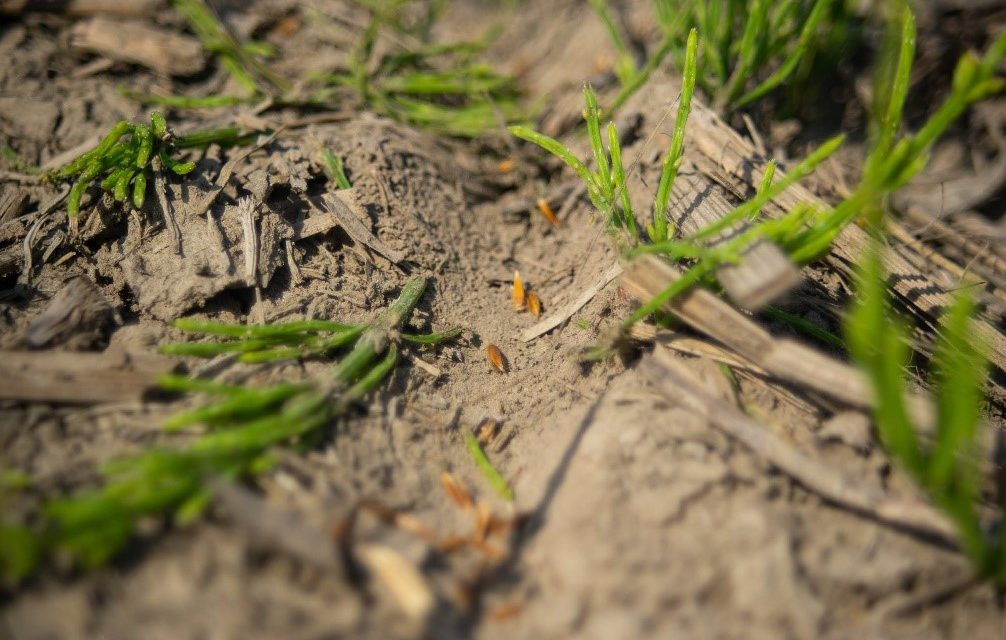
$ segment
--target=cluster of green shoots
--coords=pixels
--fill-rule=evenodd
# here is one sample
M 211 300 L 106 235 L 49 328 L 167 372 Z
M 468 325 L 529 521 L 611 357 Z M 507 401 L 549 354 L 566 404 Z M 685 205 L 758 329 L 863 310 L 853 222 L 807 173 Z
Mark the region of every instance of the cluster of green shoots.
M 595 170 L 591 170 L 559 141 L 522 126 L 511 127 L 512 134 L 538 145 L 559 157 L 585 181 L 591 201 L 607 222 L 611 231 L 626 230 L 630 246 L 627 250 L 629 256 L 645 253 L 656 253 L 675 260 L 691 259 L 696 263 L 667 290 L 626 319 L 626 327 L 651 314 L 672 298 L 699 282 L 709 279 L 719 266 L 738 262 L 746 249 L 755 242 L 762 240 L 784 244 L 800 233 L 807 221 L 819 213 L 810 207 L 800 207 L 778 220 L 756 220 L 763 206 L 797 181 L 808 175 L 839 147 L 843 139 L 841 135 L 826 142 L 775 183 L 775 165 L 770 163 L 753 198 L 743 203 L 715 223 L 701 229 L 685 238 L 674 239 L 677 230 L 669 223 L 668 208 L 672 187 L 683 159 L 685 131 L 696 81 L 698 38 L 694 30 L 689 33 L 686 46 L 684 75 L 671 144 L 664 157 L 650 222 L 643 228 L 632 209 L 616 126 L 609 122 L 607 127 L 608 149 L 604 148 L 600 132 L 600 115 L 595 94 L 589 87 L 585 88 L 585 118 L 592 147 Z M 708 242 L 726 229 L 743 222 L 752 223 L 725 242 L 714 244 Z
M 595 93 L 589 85 L 584 88 L 584 115 L 591 145 L 595 169 L 591 170 L 569 149 L 559 141 L 524 126 L 514 126 L 509 129 L 513 135 L 536 144 L 560 158 L 579 175 L 586 185 L 589 197 L 612 231 L 624 228 L 635 239 L 644 228 L 633 211 L 626 181 L 626 172 L 622 156 L 617 128 L 613 122 L 609 122 L 606 131 L 609 148 L 605 150 L 601 132 L 601 114 Z M 662 242 L 668 239 L 667 217 L 666 213 L 672 185 L 683 159 L 685 127 L 690 110 L 696 75 L 697 33 L 692 29 L 688 37 L 684 80 L 676 117 L 672 141 L 663 161 L 661 177 L 650 223 L 644 226 L 649 239 L 655 242 Z
M 915 134 L 902 134 L 900 128 L 915 48 L 915 22 L 911 10 L 904 6 L 892 22 L 898 46 L 894 62 L 879 65 L 875 133 L 859 184 L 847 198 L 830 208 L 799 204 L 779 219 L 762 219 L 761 209 L 793 184 L 812 172 L 843 143 L 841 135 L 824 143 L 776 181 L 776 165 L 768 163 L 754 196 L 714 223 L 684 238 L 674 238 L 675 230 L 666 232 L 667 199 L 679 165 L 690 99 L 696 82 L 696 38 L 693 30 L 686 41 L 683 88 L 670 149 L 665 157 L 651 223 L 643 235 L 625 193 L 625 175 L 615 125 L 608 124 L 608 153 L 603 149 L 596 97 L 588 87 L 585 91 L 585 117 L 596 169 L 590 170 L 563 143 L 523 127 L 512 127 L 514 135 L 534 143 L 562 159 L 585 181 L 591 200 L 615 234 L 627 229 L 631 242 L 626 254 L 654 253 L 674 261 L 691 263 L 680 278 L 625 319 L 624 328 L 657 312 L 666 303 L 699 283 L 715 285 L 715 272 L 720 266 L 737 262 L 754 241 L 770 241 L 781 248 L 798 264 L 806 264 L 824 255 L 845 227 L 863 216 L 877 229 L 889 196 L 926 166 L 931 145 L 971 104 L 1002 90 L 1004 82 L 995 75 L 1006 56 L 1006 32 L 998 37 L 981 58 L 969 53 L 959 60 L 949 96 Z M 899 462 L 930 491 L 935 503 L 945 510 L 958 526 L 962 546 L 982 574 L 1006 582 L 1006 533 L 986 537 L 977 511 L 981 473 L 960 450 L 973 446 L 979 421 L 985 366 L 979 350 L 968 340 L 972 303 L 961 297 L 948 313 L 936 351 L 938 436 L 929 450 L 920 445 L 903 403 L 903 370 L 908 358 L 908 341 L 890 320 L 879 256 L 882 239 L 876 238 L 876 246 L 867 260 L 860 281 L 860 301 L 847 324 L 848 348 L 869 373 L 877 399 L 876 422 L 884 443 Z M 747 225 L 724 242 L 711 245 L 706 242 L 741 222 Z
M 350 56 L 347 69 L 312 75 L 315 86 L 308 100 L 313 104 L 342 104 L 348 99 L 394 119 L 450 135 L 472 137 L 522 117 L 523 112 L 518 103 L 519 93 L 513 79 L 478 61 L 477 56 L 489 42 L 489 38 L 446 44 L 431 43 L 426 40 L 399 42 L 397 48 L 373 60 L 375 44 L 381 28 L 401 29 L 393 19 L 393 12 L 374 10 L 370 22 Z
M 238 41 L 202 0 L 173 0 L 172 6 L 183 15 L 206 49 L 242 88 L 245 95 L 203 96 L 199 97 L 146 95 L 124 90 L 125 95 L 146 103 L 178 108 L 221 107 L 256 102 L 268 97 L 278 104 L 316 108 L 344 108 L 349 101 L 400 121 L 450 135 L 472 137 L 524 116 L 515 82 L 475 59 L 491 38 L 447 44 L 431 43 L 430 31 L 443 9 L 443 0 L 430 2 L 421 20 L 408 24 L 401 16 L 404 8 L 415 0 L 393 0 L 389 2 L 358 1 L 370 9 L 371 19 L 350 56 L 347 69 L 311 73 L 296 84 L 302 87 L 295 93 L 291 91 L 291 83 L 271 71 L 264 61 L 276 53 L 266 43 Z M 380 60 L 371 60 L 378 34 L 383 27 L 392 31 L 395 48 L 381 56 Z M 321 14 L 313 11 L 313 20 L 325 20 Z
M 934 352 L 932 386 L 936 404 L 936 434 L 928 446 L 918 436 L 907 409 L 904 373 L 911 356 L 909 333 L 904 322 L 891 310 L 885 287 L 886 278 L 882 265 L 882 241 L 878 237 L 861 265 L 856 292 L 856 303 L 845 324 L 845 333 L 851 354 L 869 377 L 874 396 L 876 429 L 883 445 L 904 470 L 926 490 L 932 500 L 954 523 L 962 551 L 970 558 L 979 574 L 1006 587 L 1006 529 L 1001 522 L 997 532 L 984 527 L 981 513 L 983 473 L 980 464 L 979 429 L 982 423 L 983 390 L 988 369 L 984 354 L 975 341 L 971 319 L 975 303 L 965 294 L 960 294 L 945 314 Z M 1000 507 L 1000 518 L 1006 511 L 1004 502 Z
M 161 385 L 168 391 L 206 394 L 217 398 L 209 404 L 174 415 L 164 426 L 172 431 L 199 428 L 183 447 L 150 449 L 135 456 L 111 462 L 104 467 L 101 487 L 47 503 L 34 525 L 0 525 L 0 574 L 16 580 L 33 572 L 42 559 L 56 552 L 70 555 L 83 567 L 97 566 L 116 556 L 132 538 L 140 519 L 171 515 L 179 525 L 198 517 L 211 502 L 213 481 L 250 479 L 268 470 L 274 461 L 274 448 L 284 445 L 309 447 L 317 443 L 333 420 L 382 382 L 397 365 L 400 340 L 433 345 L 458 335 L 457 330 L 422 336 L 398 333 L 425 291 L 426 281 L 420 277 L 407 283 L 396 300 L 367 325 L 309 321 L 259 326 L 245 326 L 178 320 L 179 327 L 226 338 L 222 343 L 175 345 L 165 348 L 168 353 L 207 356 L 223 353 L 240 353 L 243 361 L 270 361 L 324 354 L 350 348 L 328 379 L 252 388 L 174 376 L 165 377 Z
M 205 51 L 213 55 L 240 88 L 244 95 L 221 95 L 194 97 L 171 95 L 166 96 L 140 93 L 123 88 L 122 94 L 144 103 L 176 108 L 218 107 L 231 106 L 260 100 L 266 96 L 276 96 L 290 89 L 289 82 L 271 70 L 263 60 L 273 57 L 276 53 L 273 47 L 267 43 L 254 41 L 241 42 L 230 32 L 203 0 L 172 0 L 171 5 L 187 22 L 200 41 Z
M 212 143 L 227 145 L 239 143 L 242 139 L 238 128 L 229 128 L 208 130 L 177 137 L 169 129 L 162 114 L 154 110 L 150 117 L 150 125 L 119 121 L 94 148 L 84 153 L 65 166 L 50 173 L 45 177 L 51 181 L 70 179 L 76 180 L 68 196 L 67 213 L 72 219 L 78 215 L 81 199 L 89 185 L 100 178 L 100 187 L 122 203 L 130 196 L 134 208 L 143 208 L 149 181 L 158 165 L 178 175 L 186 175 L 195 168 L 195 162 L 181 162 L 171 156 L 178 150 L 204 147 Z
M 626 327 L 642 319 L 699 282 L 714 283 L 713 274 L 721 266 L 739 261 L 744 252 L 757 241 L 769 241 L 781 247 L 797 264 L 806 264 L 826 254 L 837 236 L 848 224 L 881 204 L 888 195 L 905 184 L 925 166 L 931 145 L 972 103 L 1000 90 L 1003 82 L 994 76 L 1006 53 L 1006 33 L 998 37 L 981 60 L 970 53 L 960 59 L 950 95 L 916 134 L 897 136 L 914 53 L 915 32 L 913 15 L 907 8 L 900 14 L 901 44 L 897 64 L 885 66 L 894 74 L 881 84 L 888 89 L 877 94 L 885 97 L 881 131 L 865 164 L 861 181 L 848 197 L 832 208 L 800 204 L 779 219 L 765 219 L 760 216 L 762 208 L 799 180 L 809 175 L 841 146 L 844 137 L 840 135 L 826 141 L 777 180 L 775 163 L 768 163 L 754 196 L 711 224 L 683 238 L 675 238 L 676 230 L 668 228 L 667 211 L 671 188 L 681 162 L 685 131 L 697 74 L 696 54 L 699 49 L 694 30 L 686 40 L 683 83 L 671 145 L 664 159 L 652 217 L 646 235 L 637 236 L 638 223 L 626 192 L 625 174 L 615 125 L 608 123 L 608 152 L 603 148 L 596 97 L 589 87 L 585 91 L 585 116 L 596 169 L 592 171 L 559 141 L 522 126 L 511 127 L 512 134 L 538 145 L 563 160 L 585 181 L 592 201 L 613 230 L 626 227 L 635 246 L 628 249 L 629 256 L 653 252 L 675 261 L 688 260 L 694 263 L 680 279 L 625 320 Z M 728 240 L 710 245 L 710 240 L 739 223 L 747 223 L 742 231 L 731 235 Z
M 723 109 L 734 109 L 750 104 L 787 82 L 802 68 L 806 68 L 817 50 L 829 39 L 822 36 L 841 30 L 848 20 L 843 3 L 830 0 L 784 0 L 780 2 L 765 0 L 713 0 L 705 2 L 681 2 L 677 0 L 653 0 L 654 10 L 663 35 L 653 54 L 641 68 L 637 68 L 623 37 L 612 21 L 606 0 L 590 0 L 604 24 L 619 55 L 615 70 L 623 88 L 611 108 L 616 110 L 633 93 L 640 88 L 670 53 L 681 66 L 688 51 L 680 46 L 688 32 L 696 28 L 703 36 L 700 54 L 704 62 L 698 74 L 697 83 Z
M 859 270 L 856 303 L 846 320 L 845 329 L 849 351 L 870 378 L 875 404 L 875 423 L 881 441 L 898 463 L 927 491 L 934 503 L 946 513 L 957 528 L 960 545 L 980 574 L 1006 587 L 1006 529 L 1001 522 L 997 532 L 989 533 L 983 525 L 980 509 L 983 476 L 977 452 L 987 365 L 982 346 L 975 343 L 971 321 L 975 302 L 962 290 L 945 313 L 934 350 L 932 387 L 936 403 L 936 435 L 927 447 L 919 437 L 907 410 L 904 375 L 911 356 L 909 335 L 905 323 L 892 312 L 886 290 L 882 256 L 885 248 L 881 223 L 886 213 L 882 196 L 907 183 L 926 163 L 925 149 L 971 103 L 1001 90 L 1004 82 L 994 76 L 1006 53 L 1006 33 L 996 40 L 981 60 L 969 53 L 960 59 L 954 76 L 952 92 L 943 105 L 915 135 L 898 136 L 914 53 L 915 25 L 911 12 L 906 7 L 892 30 L 899 45 L 896 60 L 881 67 L 891 89 L 876 96 L 873 149 L 865 162 L 863 180 L 854 193 L 828 216 L 801 254 L 811 256 L 856 214 L 849 207 L 865 212 L 873 234 L 872 245 Z M 1006 511 L 1006 503 L 1000 505 L 1000 519 Z

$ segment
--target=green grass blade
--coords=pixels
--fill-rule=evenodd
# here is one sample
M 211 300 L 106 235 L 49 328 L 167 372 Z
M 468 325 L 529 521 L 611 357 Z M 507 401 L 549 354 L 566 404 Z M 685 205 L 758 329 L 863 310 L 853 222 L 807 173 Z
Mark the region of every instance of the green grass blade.
M 459 327 L 455 327 L 444 331 L 421 335 L 405 333 L 400 334 L 401 340 L 421 345 L 436 345 L 453 339 L 461 335 L 463 329 Z
M 864 368 L 873 388 L 877 429 L 884 444 L 916 479 L 924 478 L 924 461 L 916 435 L 910 422 L 904 402 L 903 369 L 907 365 L 910 354 L 906 330 L 888 315 L 885 282 L 879 249 L 875 246 L 865 258 L 857 285 L 857 303 L 846 321 L 846 337 L 853 358 Z
M 771 185 L 767 185 L 750 200 L 738 206 L 732 211 L 715 222 L 704 227 L 690 236 L 690 240 L 698 240 L 712 237 L 742 220 L 749 219 L 769 202 L 791 186 L 811 173 L 825 160 L 833 154 L 844 143 L 844 135 L 838 135 L 825 142 L 790 171 L 779 181 Z M 774 176 L 774 167 L 772 171 Z
M 596 94 L 588 84 L 584 86 L 583 92 L 584 96 L 584 105 L 583 117 L 587 125 L 588 134 L 596 167 L 597 184 L 606 202 L 610 205 L 613 193 L 612 178 L 607 154 L 604 148 L 600 132 L 600 110 L 598 106 Z
M 512 502 L 514 498 L 513 490 L 502 475 L 495 467 L 490 460 L 475 436 L 471 432 L 466 429 L 464 433 L 465 444 L 477 467 L 482 473 L 493 488 L 504 500 Z
M 946 492 L 956 478 L 957 458 L 961 453 L 972 447 L 980 420 L 987 363 L 972 337 L 973 332 L 970 320 L 976 308 L 972 299 L 964 294 L 959 294 L 946 315 L 935 349 L 934 361 L 936 374 L 938 432 L 928 469 L 928 483 L 936 493 Z
M 620 143 L 618 137 L 617 127 L 612 121 L 608 126 L 608 138 L 614 182 L 613 186 L 620 196 L 623 221 L 634 239 L 638 233 L 637 221 L 633 212 L 624 166 L 622 161 Z
M 660 181 L 658 186 L 652 221 L 652 240 L 657 243 L 667 240 L 669 236 L 667 215 L 668 205 L 672 185 L 682 161 L 685 130 L 691 107 L 691 101 L 696 80 L 697 68 L 697 53 L 698 39 L 696 30 L 692 29 L 688 34 L 683 81 L 671 145 L 663 161 Z
M 785 82 L 795 70 L 800 62 L 807 54 L 811 47 L 811 42 L 827 12 L 831 7 L 832 0 L 817 0 L 805 22 L 797 45 L 787 56 L 779 68 L 757 86 L 733 102 L 733 108 L 739 108 L 763 97 L 768 93 Z
M 543 134 L 539 133 L 528 127 L 519 125 L 509 127 L 509 130 L 514 136 L 535 144 L 552 154 L 558 157 L 577 173 L 590 188 L 598 186 L 587 167 L 566 147 L 561 142 Z
M 334 181 L 340 189 L 350 189 L 351 185 L 345 173 L 341 158 L 337 156 L 330 151 L 326 149 L 322 152 L 324 163 L 325 171 L 330 180 Z

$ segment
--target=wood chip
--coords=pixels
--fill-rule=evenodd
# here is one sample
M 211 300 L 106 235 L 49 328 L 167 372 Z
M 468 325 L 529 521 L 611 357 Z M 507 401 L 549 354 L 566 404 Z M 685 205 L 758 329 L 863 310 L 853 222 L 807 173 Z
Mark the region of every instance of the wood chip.
M 64 344 L 71 349 L 86 348 L 92 346 L 101 339 L 113 320 L 113 309 L 96 285 L 84 276 L 78 276 L 71 279 L 53 298 L 44 311 L 30 321 L 25 331 L 24 342 L 32 348 L 41 348 L 51 344 Z
M 195 38 L 172 31 L 163 30 L 135 20 L 123 20 L 104 17 L 97 17 L 75 24 L 71 33 L 71 45 L 80 50 L 99 54 L 112 60 L 142 65 L 165 75 L 174 76 L 189 76 L 198 73 L 204 68 L 205 58 L 201 43 Z
M 676 316 L 697 330 L 703 332 L 742 357 L 740 367 L 746 359 L 748 369 L 759 368 L 776 379 L 813 391 L 854 408 L 868 411 L 874 407 L 874 400 L 869 383 L 863 373 L 854 366 L 795 340 L 775 338 L 750 318 L 713 293 L 701 288 L 694 288 L 663 306 L 663 310 Z M 643 256 L 627 267 L 623 283 L 626 290 L 640 300 L 649 300 L 682 275 L 675 267 L 654 256 Z M 908 413 L 922 437 L 935 438 L 935 412 L 930 399 L 922 394 L 908 393 L 905 398 Z M 985 467 L 998 466 L 987 453 L 995 450 L 995 431 L 983 428 L 979 437 L 980 450 L 975 460 Z
M 662 393 L 677 404 L 707 417 L 711 424 L 730 437 L 740 442 L 758 456 L 826 500 L 883 522 L 929 535 L 948 542 L 956 541 L 956 528 L 943 514 L 925 502 L 892 498 L 871 486 L 863 484 L 828 467 L 821 462 L 802 453 L 739 409 L 712 397 L 692 375 L 686 364 L 672 357 L 662 348 L 640 361 L 640 371 Z
M 326 193 L 323 199 L 327 211 L 338 225 L 356 242 L 366 246 L 383 256 L 393 263 L 398 264 L 404 261 L 406 253 L 390 248 L 374 235 L 364 220 L 370 220 L 357 199 L 356 187 L 349 189 L 345 189 L 330 193 Z
M 435 598 L 431 589 L 417 567 L 398 552 L 386 545 L 367 544 L 356 547 L 356 553 L 369 572 L 376 576 L 380 583 L 385 586 L 406 615 L 414 619 L 423 619 L 430 613 L 435 603 Z
M 493 441 L 499 431 L 499 423 L 495 418 L 489 417 L 484 417 L 475 428 L 474 432 L 479 443 L 483 448 L 488 447 Z
M 0 351 L 0 398 L 9 400 L 85 404 L 139 400 L 156 387 L 158 378 L 176 368 L 177 362 L 153 353 L 113 351 L 99 352 L 43 351 Z
M 580 295 L 553 315 L 527 329 L 521 333 L 520 339 L 526 343 L 558 327 L 591 300 L 613 280 L 622 273 L 622 265 L 614 265 L 590 286 L 585 289 Z
M 27 191 L 17 187 L 12 187 L 0 192 L 0 223 L 4 223 L 19 218 L 26 207 L 29 200 L 29 194 Z

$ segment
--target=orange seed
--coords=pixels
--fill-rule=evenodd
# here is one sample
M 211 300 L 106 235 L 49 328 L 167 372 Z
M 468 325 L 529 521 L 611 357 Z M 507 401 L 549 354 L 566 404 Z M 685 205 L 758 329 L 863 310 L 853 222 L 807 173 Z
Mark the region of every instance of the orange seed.
M 536 293 L 530 291 L 527 295 L 527 303 L 529 311 L 536 317 L 540 316 L 541 310 L 541 303 L 539 298 Z
M 489 446 L 499 429 L 499 424 L 494 418 L 488 417 L 484 417 L 475 428 L 475 435 L 481 446 L 485 447 Z
M 475 506 L 469 493 L 453 475 L 446 471 L 443 471 L 440 477 L 441 483 L 445 491 L 452 500 L 460 507 L 467 509 L 471 509 Z
M 547 200 L 541 197 L 537 202 L 537 208 L 548 221 L 556 228 L 560 228 L 560 223 Z
M 500 173 L 506 173 L 510 171 L 515 167 L 515 163 L 513 159 L 508 158 L 503 160 L 498 163 L 497 168 Z
M 501 372 L 505 372 L 505 368 L 504 357 L 500 349 L 495 344 L 489 344 L 487 348 L 487 358 L 494 368 Z
M 515 310 L 520 311 L 525 308 L 525 291 L 522 280 L 518 271 L 515 271 L 513 280 L 512 299 Z

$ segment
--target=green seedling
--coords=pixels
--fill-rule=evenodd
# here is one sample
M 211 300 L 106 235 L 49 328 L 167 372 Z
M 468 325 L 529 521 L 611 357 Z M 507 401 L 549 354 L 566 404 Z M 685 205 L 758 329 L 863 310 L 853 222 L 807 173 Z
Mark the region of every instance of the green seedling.
M 614 111 L 642 86 L 669 54 L 681 65 L 687 54 L 687 48 L 682 46 L 686 34 L 695 28 L 702 36 L 701 56 L 704 61 L 697 80 L 698 85 L 715 99 L 716 105 L 728 110 L 739 108 L 758 100 L 793 78 L 801 67 L 805 68 L 816 53 L 831 40 L 819 36 L 824 33 L 840 32 L 851 19 L 843 5 L 829 0 L 785 0 L 778 2 L 763 0 L 718 0 L 683 3 L 672 0 L 653 0 L 655 12 L 664 35 L 654 53 L 637 73 L 622 80 L 622 89 L 612 105 Z
M 697 75 L 697 54 L 698 38 L 694 29 L 688 33 L 684 66 L 684 75 L 671 145 L 664 159 L 654 210 L 651 237 L 654 242 L 668 241 L 667 222 L 667 209 L 672 185 L 683 159 L 685 129 L 690 111 Z
M 257 102 L 268 96 L 277 98 L 291 90 L 290 84 L 283 78 L 271 70 L 262 60 L 273 57 L 276 52 L 272 46 L 263 42 L 240 42 L 214 13 L 204 0 L 171 0 L 171 7 L 184 18 L 201 43 L 205 51 L 211 54 L 240 88 L 242 95 L 187 96 L 146 94 L 124 87 L 119 88 L 120 94 L 144 104 L 181 109 L 226 107 Z
M 534 143 L 563 160 L 586 184 L 589 197 L 612 231 L 628 230 L 630 244 L 625 253 L 629 258 L 643 253 L 656 253 L 673 260 L 692 260 L 696 263 L 675 283 L 626 319 L 625 328 L 659 309 L 663 304 L 695 284 L 710 281 L 713 273 L 721 266 L 738 262 L 746 249 L 758 241 L 788 243 L 817 212 L 808 207 L 799 207 L 780 220 L 756 221 L 762 207 L 797 181 L 810 174 L 839 148 L 845 138 L 839 136 L 827 141 L 778 181 L 774 181 L 776 165 L 769 163 L 755 197 L 736 208 L 722 219 L 687 238 L 672 240 L 675 230 L 668 230 L 668 206 L 673 183 L 683 160 L 684 139 L 697 73 L 698 36 L 694 29 L 687 39 L 684 76 L 671 144 L 663 162 L 653 210 L 653 221 L 640 245 L 637 224 L 628 195 L 616 128 L 612 123 L 608 127 L 609 154 L 605 152 L 600 135 L 600 118 L 596 96 L 589 86 L 584 89 L 584 114 L 596 169 L 592 170 L 559 141 L 522 126 L 511 127 L 511 132 L 516 136 Z M 711 245 L 707 242 L 721 232 L 741 222 L 751 223 L 742 231 L 723 243 Z
M 873 104 L 872 150 L 865 161 L 862 181 L 851 196 L 821 218 L 818 224 L 795 238 L 801 250 L 797 255 L 811 257 L 853 219 L 862 214 L 872 234 L 871 246 L 858 271 L 856 302 L 844 325 L 850 353 L 866 374 L 873 392 L 875 422 L 881 442 L 894 459 L 926 492 L 955 525 L 961 550 L 970 558 L 978 574 L 1006 588 L 1006 529 L 1001 522 L 1006 503 L 1000 504 L 998 530 L 984 526 L 978 440 L 988 365 L 984 346 L 975 342 L 971 318 L 976 310 L 972 298 L 960 291 L 945 313 L 933 352 L 931 377 L 936 408 L 936 436 L 929 443 L 919 438 L 905 402 L 906 388 L 904 372 L 912 356 L 907 324 L 894 313 L 886 290 L 886 275 L 883 267 L 885 196 L 904 184 L 926 165 L 928 147 L 970 104 L 1002 89 L 1003 82 L 995 75 L 1006 54 L 1006 32 L 997 38 L 981 60 L 969 52 L 959 60 L 950 96 L 915 135 L 898 136 L 915 48 L 915 21 L 906 5 L 889 29 L 889 40 L 895 43 L 891 59 L 881 62 L 875 85 L 891 87 Z
M 978 574 L 1006 588 L 1006 528 L 988 529 L 982 523 L 981 470 L 978 466 L 976 453 L 987 368 L 982 348 L 974 342 L 971 320 L 975 303 L 966 295 L 959 295 L 946 313 L 934 351 L 933 366 L 934 393 L 936 404 L 936 437 L 929 445 L 918 437 L 904 400 L 906 389 L 903 372 L 910 359 L 910 341 L 905 323 L 894 315 L 887 298 L 881 253 L 883 244 L 878 235 L 864 261 L 858 277 L 856 303 L 846 322 L 845 330 L 851 353 L 870 381 L 875 404 L 874 417 L 880 440 L 893 457 L 926 491 L 932 500 L 955 524 L 961 549 L 971 560 Z M 1000 519 L 1006 507 L 1005 503 L 1000 505 Z
M 588 0 L 604 26 L 609 38 L 617 52 L 617 59 L 614 68 L 615 74 L 623 85 L 630 83 L 638 74 L 633 57 L 624 38 L 615 23 L 609 10 L 607 0 Z
M 812 172 L 842 144 L 841 136 L 827 141 L 778 181 L 773 183 L 774 169 L 770 166 L 755 196 L 719 221 L 701 230 L 683 242 L 671 241 L 638 248 L 637 252 L 663 253 L 669 259 L 695 258 L 701 252 L 693 245 L 741 221 L 751 222 L 747 229 L 707 252 L 676 282 L 655 298 L 642 306 L 624 322 L 628 326 L 652 313 L 696 283 L 707 280 L 719 266 L 736 260 L 752 242 L 765 239 L 783 248 L 794 262 L 805 265 L 823 255 L 846 226 L 862 215 L 875 218 L 882 213 L 886 196 L 905 184 L 926 165 L 930 146 L 970 104 L 1001 90 L 1003 82 L 994 75 L 1006 55 L 1006 31 L 996 39 L 982 59 L 968 53 L 959 61 L 951 94 L 916 134 L 899 137 L 901 114 L 906 96 L 915 42 L 915 23 L 911 11 L 905 7 L 896 24 L 899 46 L 897 62 L 888 66 L 894 73 L 889 82 L 883 108 L 875 108 L 873 113 L 880 114 L 874 146 L 864 165 L 864 175 L 851 195 L 831 209 L 815 210 L 800 204 L 781 219 L 756 221 L 759 210 L 793 183 Z
M 326 174 L 331 181 L 335 182 L 340 189 L 349 189 L 351 185 L 348 178 L 345 173 L 343 163 L 341 158 L 330 151 L 326 149 L 322 151 L 322 156 L 324 163 L 324 169 Z
M 257 42 L 240 43 L 228 29 L 214 14 L 203 0 L 171 0 L 171 6 L 186 19 L 190 27 L 200 40 L 205 50 L 216 56 L 220 64 L 249 95 L 270 94 L 289 90 L 288 83 L 269 69 L 259 58 L 269 58 L 275 54 L 271 46 L 265 43 Z
M 538 145 L 561 159 L 580 176 L 586 185 L 589 197 L 612 231 L 625 228 L 633 241 L 637 238 L 640 226 L 632 209 L 626 181 L 627 176 L 622 158 L 617 129 L 610 121 L 607 128 L 608 148 L 606 152 L 601 135 L 601 114 L 594 91 L 589 85 L 584 90 L 584 116 L 591 145 L 595 170 L 591 170 L 559 141 L 524 126 L 510 127 L 511 134 Z M 653 222 L 648 228 L 650 239 L 667 240 L 667 205 L 672 185 L 682 161 L 685 130 L 696 78 L 698 37 L 693 30 L 688 37 L 688 54 L 672 142 L 663 162 L 660 182 L 653 210 Z
M 0 146 L 0 154 L 6 162 L 8 167 L 15 171 L 30 175 L 35 175 L 41 173 L 41 169 L 25 160 L 17 151 L 8 145 Z
M 311 351 L 320 336 L 353 334 L 338 347 L 349 350 L 328 378 L 255 389 L 169 375 L 161 383 L 166 391 L 211 395 L 217 399 L 195 409 L 174 415 L 164 426 L 172 431 L 200 426 L 203 432 L 178 448 L 157 448 L 105 465 L 101 487 L 47 503 L 34 526 L 0 525 L 0 573 L 17 580 L 33 572 L 41 559 L 56 551 L 70 554 L 83 568 L 101 565 L 117 555 L 132 537 L 139 520 L 170 515 L 179 524 L 196 518 L 212 502 L 211 482 L 252 479 L 270 469 L 273 449 L 285 445 L 308 445 L 316 441 L 333 419 L 346 413 L 350 406 L 377 387 L 393 370 L 399 358 L 399 332 L 425 291 L 426 281 L 420 277 L 406 284 L 397 300 L 366 325 L 313 321 L 261 326 L 237 326 L 185 319 L 176 322 L 182 328 L 222 337 L 237 343 L 253 343 L 263 350 L 292 345 Z M 430 345 L 458 335 L 454 330 L 416 339 Z
M 513 490 L 502 475 L 495 467 L 490 460 L 475 435 L 465 429 L 464 436 L 465 444 L 474 462 L 479 469 L 493 488 L 504 500 L 513 501 L 514 497 Z
M 373 3 L 364 3 L 372 9 L 372 18 L 350 55 L 347 69 L 312 74 L 309 103 L 316 106 L 341 105 L 351 101 L 394 119 L 450 135 L 473 137 L 525 117 L 518 101 L 520 94 L 513 79 L 497 72 L 474 57 L 491 41 L 488 36 L 476 41 L 444 44 L 429 43 L 427 35 L 422 35 L 418 44 L 410 44 L 395 38 L 396 48 L 375 59 L 375 44 L 382 28 L 414 36 L 412 31 L 404 27 L 394 12 Z M 398 0 L 395 7 L 408 3 Z M 314 13 L 314 20 L 325 19 Z M 429 19 L 434 20 L 439 11 Z
M 132 206 L 140 210 L 145 202 L 148 183 L 154 169 L 155 158 L 163 168 L 181 176 L 194 171 L 195 163 L 176 160 L 174 154 L 179 150 L 204 147 L 213 143 L 224 145 L 240 144 L 246 139 L 237 128 L 214 129 L 176 137 L 168 127 L 162 114 L 154 110 L 150 117 L 150 125 L 119 121 L 96 146 L 61 168 L 47 174 L 46 179 L 50 181 L 75 179 L 67 200 L 67 214 L 72 219 L 78 215 L 81 199 L 89 185 L 99 179 L 102 190 L 112 194 L 115 200 L 122 202 L 131 197 Z
M 832 209 L 815 217 L 811 226 L 791 239 L 788 248 L 794 260 L 800 263 L 812 261 L 827 251 L 836 237 L 849 224 L 864 214 L 869 219 L 876 219 L 882 214 L 886 196 L 905 185 L 927 165 L 930 148 L 937 139 L 970 105 L 1002 90 L 1005 82 L 995 74 L 1006 56 L 1006 30 L 997 37 L 982 58 L 967 52 L 957 63 L 950 95 L 915 134 L 899 135 L 901 116 L 906 98 L 915 46 L 915 21 L 911 11 L 906 6 L 900 14 L 897 26 L 900 46 L 896 64 L 885 66 L 896 71 L 889 85 L 891 89 L 878 99 L 883 101 L 883 107 L 874 107 L 876 133 L 872 151 L 865 161 L 862 178 L 852 194 Z

